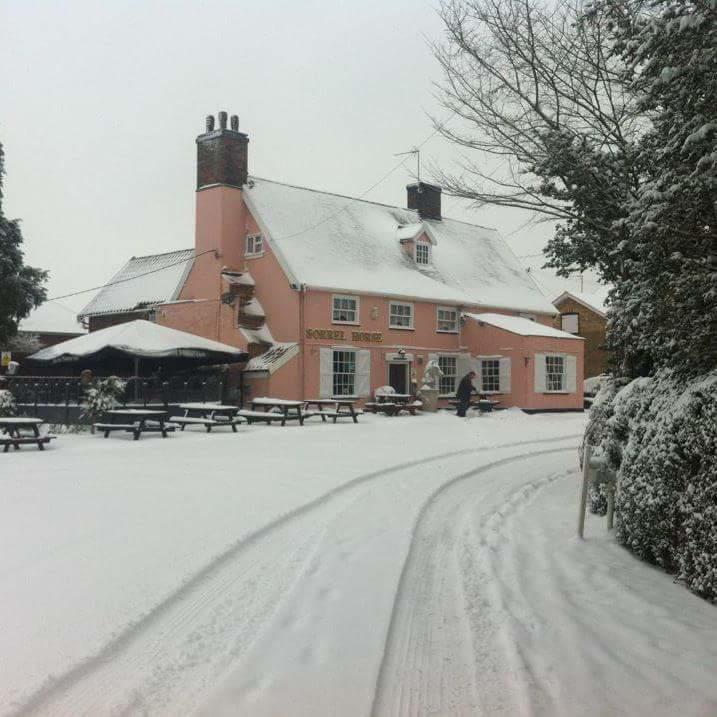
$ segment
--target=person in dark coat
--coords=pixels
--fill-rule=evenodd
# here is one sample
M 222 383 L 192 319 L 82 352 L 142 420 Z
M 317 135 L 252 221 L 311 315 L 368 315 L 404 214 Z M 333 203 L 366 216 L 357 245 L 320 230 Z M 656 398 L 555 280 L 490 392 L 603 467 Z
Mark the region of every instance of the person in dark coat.
M 473 384 L 473 380 L 477 374 L 473 371 L 471 371 L 463 377 L 460 382 L 456 393 L 456 397 L 458 402 L 457 413 L 458 417 L 465 417 L 467 409 L 469 408 L 472 394 L 477 393 L 477 392 Z

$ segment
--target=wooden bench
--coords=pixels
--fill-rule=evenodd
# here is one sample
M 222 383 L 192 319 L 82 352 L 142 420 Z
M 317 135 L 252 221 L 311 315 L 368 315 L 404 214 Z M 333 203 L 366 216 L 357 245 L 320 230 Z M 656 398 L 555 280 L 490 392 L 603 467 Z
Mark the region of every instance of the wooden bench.
M 13 437 L 4 435 L 0 436 L 0 444 L 4 447 L 2 452 L 7 453 L 11 444 L 17 451 L 21 445 L 36 444 L 40 450 L 44 450 L 44 445 L 55 439 L 56 435 L 44 434 L 46 435 L 34 436 L 29 436 Z
M 184 431 L 187 425 L 203 425 L 209 433 L 213 427 L 231 426 L 234 432 L 236 432 L 236 426 L 244 422 L 242 417 L 228 419 L 214 418 L 215 419 L 197 417 L 181 416 L 171 416 L 169 421 L 178 425 L 181 431 Z
M 237 415 L 246 420 L 250 424 L 257 421 L 264 421 L 268 425 L 273 421 L 281 421 L 283 426 L 286 420 L 297 420 L 300 418 L 298 414 L 289 414 L 287 415 L 281 412 L 265 411 L 254 411 L 246 409 L 241 409 Z M 303 414 L 302 418 L 306 418 L 314 414 Z
M 134 433 L 134 440 L 138 440 L 141 430 L 137 424 L 107 423 L 93 423 L 94 428 L 103 432 L 106 439 L 112 431 L 117 431 L 119 430 Z

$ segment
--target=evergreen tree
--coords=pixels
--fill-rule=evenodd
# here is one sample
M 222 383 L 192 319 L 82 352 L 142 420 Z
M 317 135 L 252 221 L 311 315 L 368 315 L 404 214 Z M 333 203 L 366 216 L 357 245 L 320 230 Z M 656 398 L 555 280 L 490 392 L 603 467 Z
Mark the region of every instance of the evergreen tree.
M 47 278 L 47 271 L 25 265 L 22 249 L 23 240 L 18 219 L 10 220 L 4 216 L 2 204 L 3 195 L 2 191 L 4 171 L 4 155 L 2 144 L 0 144 L 0 348 L 17 333 L 17 324 L 46 299 L 44 283 Z
M 622 256 L 623 276 L 617 287 L 615 306 L 610 319 L 610 340 L 614 347 L 628 347 L 626 359 L 647 353 L 657 366 L 673 367 L 684 373 L 697 373 L 717 367 L 717 5 L 709 0 L 681 2 L 654 0 L 649 13 L 633 19 L 625 14 L 622 4 L 609 2 L 615 24 L 616 50 L 622 53 L 639 112 L 651 123 L 637 145 L 644 177 L 634 197 L 627 203 L 625 219 L 619 223 L 632 242 Z

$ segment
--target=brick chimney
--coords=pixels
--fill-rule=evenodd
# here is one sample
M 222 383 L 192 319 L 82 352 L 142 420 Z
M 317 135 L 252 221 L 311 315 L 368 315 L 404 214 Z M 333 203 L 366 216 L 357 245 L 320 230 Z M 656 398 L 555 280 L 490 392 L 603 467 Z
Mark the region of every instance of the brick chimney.
M 423 182 L 420 182 L 407 185 L 407 209 L 416 209 L 422 219 L 426 219 L 441 220 L 441 187 Z
M 237 115 L 232 115 L 229 128 L 227 128 L 227 112 L 218 112 L 218 126 L 215 130 L 215 117 L 209 114 L 206 119 L 206 132 L 197 136 L 197 189 L 214 185 L 223 185 L 241 188 L 248 180 L 248 145 L 249 139 L 246 134 L 239 132 L 239 121 Z

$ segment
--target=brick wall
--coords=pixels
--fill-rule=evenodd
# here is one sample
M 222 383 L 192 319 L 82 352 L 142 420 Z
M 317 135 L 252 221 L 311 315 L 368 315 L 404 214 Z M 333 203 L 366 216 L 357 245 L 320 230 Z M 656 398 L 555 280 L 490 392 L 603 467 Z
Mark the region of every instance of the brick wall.
M 579 335 L 585 339 L 585 378 L 593 377 L 606 372 L 609 355 L 608 351 L 604 348 L 606 341 L 606 319 L 569 297 L 555 305 L 561 314 L 572 313 L 578 314 L 579 320 Z M 555 321 L 555 327 L 561 330 L 561 316 L 556 316 Z
M 88 329 L 91 332 L 106 328 L 138 319 L 149 320 L 150 311 L 139 311 L 124 313 L 90 316 L 88 322 Z

